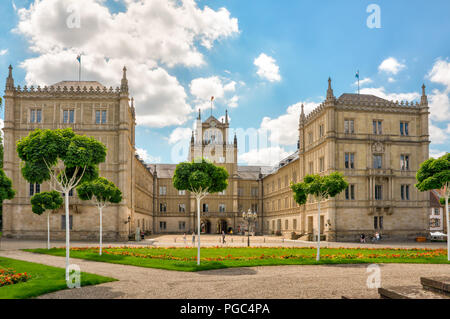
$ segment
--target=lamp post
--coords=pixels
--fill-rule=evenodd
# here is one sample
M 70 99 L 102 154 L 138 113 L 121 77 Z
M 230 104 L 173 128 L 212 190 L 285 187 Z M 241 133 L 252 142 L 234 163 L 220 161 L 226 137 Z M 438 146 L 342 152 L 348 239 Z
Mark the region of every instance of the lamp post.
M 242 213 L 242 218 L 247 221 L 248 225 L 247 233 L 248 237 L 248 239 L 247 244 L 249 248 L 250 245 L 250 241 L 249 237 L 250 231 L 250 222 L 252 221 L 256 221 L 257 215 L 257 213 L 255 212 L 252 213 L 250 208 L 247 213 L 245 212 Z

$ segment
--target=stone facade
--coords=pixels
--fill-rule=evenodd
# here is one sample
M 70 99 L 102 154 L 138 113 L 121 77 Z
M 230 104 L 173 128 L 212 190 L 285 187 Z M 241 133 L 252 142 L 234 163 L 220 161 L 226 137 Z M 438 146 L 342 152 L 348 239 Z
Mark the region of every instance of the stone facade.
M 290 183 L 301 181 L 306 174 L 328 174 L 334 171 L 343 172 L 351 187 L 335 198 L 321 202 L 321 234 L 331 241 L 356 241 L 362 232 L 369 236 L 378 230 L 387 239 L 410 239 L 429 230 L 429 193 L 418 192 L 414 186 L 416 172 L 421 162 L 428 159 L 428 104 L 424 85 L 420 103 L 388 101 L 371 95 L 345 94 L 335 99 L 329 78 L 326 100 L 307 116 L 302 109 L 299 121 L 299 141 L 297 151 L 283 160 L 275 167 L 241 166 L 237 164 L 237 137 L 228 142 L 229 131 L 228 113 L 221 122 L 212 115 L 202 122 L 200 111 L 190 144 L 189 161 L 202 156 L 226 168 L 230 175 L 226 192 L 209 195 L 201 202 L 202 231 L 213 234 L 231 230 L 235 233 L 247 230 L 247 224 L 242 218 L 242 212 L 250 209 L 258 214 L 257 222 L 250 226 L 250 230 L 266 234 L 281 234 L 289 238 L 294 233 L 304 239 L 312 239 L 317 227 L 317 203 L 309 199 L 306 205 L 299 206 L 293 199 Z M 123 201 L 117 205 L 112 205 L 104 211 L 103 228 L 106 239 L 123 240 L 135 232 L 136 227 L 154 233 L 190 233 L 196 230 L 196 199 L 187 192 L 180 192 L 171 185 L 176 164 L 149 164 L 140 160 L 135 151 L 135 111 L 133 98 L 130 103 L 125 67 L 120 87 L 109 89 L 97 82 L 61 82 L 49 87 L 15 87 L 11 67 L 5 89 L 4 164 L 5 172 L 13 181 L 17 194 L 13 200 L 3 202 L 3 234 L 8 237 L 41 238 L 46 237 L 46 218 L 32 214 L 29 203 L 31 192 L 37 190 L 23 179 L 20 172 L 20 163 L 15 148 L 16 141 L 36 128 L 49 129 L 72 127 L 77 133 L 95 137 L 109 148 L 106 162 L 100 165 L 100 174 L 114 182 L 123 192 Z M 72 239 L 98 239 L 98 213 L 94 205 L 79 200 L 75 194 L 71 197 Z M 61 239 L 65 236 L 62 222 L 63 210 L 51 213 L 51 237 Z M 48 185 L 44 183 L 39 190 L 48 190 Z

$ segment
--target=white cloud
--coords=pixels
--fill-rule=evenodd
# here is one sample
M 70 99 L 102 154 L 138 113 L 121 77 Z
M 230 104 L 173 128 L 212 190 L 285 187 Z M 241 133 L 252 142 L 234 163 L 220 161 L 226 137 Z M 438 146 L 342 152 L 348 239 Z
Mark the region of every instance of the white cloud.
M 185 67 L 196 67 L 205 64 L 199 45 L 211 50 L 215 42 L 239 33 L 237 18 L 230 17 L 229 11 L 225 8 L 214 10 L 206 6 L 199 8 L 194 0 L 172 0 L 124 1 L 125 11 L 114 14 L 109 11 L 104 0 L 59 0 L 37 0 L 27 8 L 18 9 L 19 23 L 13 31 L 26 37 L 30 48 L 38 56 L 24 61 L 21 65 L 25 70 L 27 84 L 49 84 L 63 80 L 69 80 L 77 77 L 75 56 L 79 53 L 83 53 L 83 63 L 82 78 L 90 80 L 97 80 L 107 85 L 117 86 L 120 82 L 122 65 L 126 65 L 129 71 L 130 90 L 136 99 L 137 123 L 157 127 L 183 124 L 193 110 L 186 101 L 187 97 L 185 90 L 174 76 L 165 69 L 178 65 Z M 80 28 L 69 28 L 67 23 L 71 15 L 80 14 Z M 69 8 L 76 10 L 68 13 Z
M 278 147 L 270 147 L 250 150 L 249 152 L 245 153 L 239 155 L 239 162 L 243 163 L 247 163 L 249 165 L 262 165 L 273 166 L 277 164 L 281 160 L 285 158 L 291 154 L 287 152 L 281 147 L 277 146 Z
M 169 144 L 174 144 L 181 141 L 187 141 L 191 138 L 192 132 L 192 128 L 178 127 L 174 129 L 170 135 L 168 140 Z
M 269 56 L 264 53 L 261 53 L 254 61 L 254 65 L 257 66 L 257 73 L 261 78 L 266 79 L 271 82 L 277 82 L 281 81 L 281 77 L 279 73 L 279 67 L 276 63 L 275 59 Z
M 402 93 L 387 93 L 384 87 L 381 87 L 377 88 L 365 88 L 361 89 L 360 93 L 363 94 L 367 94 L 374 95 L 381 98 L 391 101 L 391 100 L 396 101 L 407 101 L 411 102 L 411 101 L 420 99 L 420 94 L 416 92 Z
M 405 68 L 406 68 L 406 65 L 401 63 L 396 59 L 392 57 L 390 57 L 381 62 L 383 63 L 381 63 L 378 67 L 379 71 L 386 72 L 386 73 L 395 75 L 400 71 Z
M 359 81 L 359 85 L 362 86 L 373 82 L 371 78 L 365 78 Z M 357 86 L 358 85 L 358 81 L 355 81 L 353 85 Z
M 428 95 L 429 102 L 430 118 L 436 121 L 450 121 L 450 101 L 448 93 L 442 92 L 437 89 L 434 89 L 431 94 Z
M 285 113 L 276 118 L 264 117 L 261 123 L 260 127 L 260 131 L 266 131 L 270 133 L 270 141 L 276 143 L 280 145 L 296 145 L 298 138 L 298 133 L 299 119 L 301 111 L 301 104 L 304 103 L 304 111 L 306 115 L 314 109 L 320 103 L 310 102 L 299 102 L 288 107 Z
M 432 144 L 444 144 L 449 140 L 450 134 L 449 136 L 450 130 L 448 126 L 447 129 L 442 129 L 439 127 L 433 124 L 431 120 L 429 122 L 429 129 L 430 139 Z
M 8 49 L 2 49 L 4 50 L 0 50 L 0 56 L 6 55 L 8 53 Z
M 434 158 L 436 159 L 446 154 L 447 153 L 446 151 L 442 151 L 434 149 L 430 149 L 429 152 L 429 156 L 430 158 Z
M 235 96 L 232 97 L 228 102 L 228 106 L 232 108 L 236 108 L 238 105 L 239 97 L 235 95 Z
M 136 152 L 142 160 L 146 163 L 160 163 L 161 161 L 161 157 L 157 157 L 149 155 L 147 151 L 148 150 L 146 150 L 142 148 L 136 148 Z
M 427 75 L 427 79 L 428 78 L 433 82 L 445 85 L 446 87 L 446 92 L 450 91 L 450 62 L 439 59 L 438 59 L 433 66 L 433 67 Z
M 396 81 L 393 77 L 389 77 L 388 80 L 389 83 L 394 83 Z
M 206 78 L 197 78 L 192 80 L 189 86 L 190 88 L 190 93 L 194 96 L 196 105 L 194 109 L 198 109 L 205 110 L 210 109 L 211 105 L 211 97 L 214 96 L 213 110 L 215 108 L 215 102 L 224 103 L 233 108 L 238 106 L 238 96 L 235 95 L 229 99 L 226 98 L 231 93 L 235 92 L 237 83 L 234 81 L 230 81 L 227 79 L 222 79 L 217 76 L 213 76 Z M 229 81 L 228 84 L 224 82 Z

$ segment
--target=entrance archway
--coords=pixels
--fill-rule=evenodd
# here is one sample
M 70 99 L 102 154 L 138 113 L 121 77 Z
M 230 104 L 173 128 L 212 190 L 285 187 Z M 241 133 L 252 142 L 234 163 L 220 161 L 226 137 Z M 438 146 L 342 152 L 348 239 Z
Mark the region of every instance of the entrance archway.
M 222 219 L 217 222 L 217 233 L 221 234 L 223 230 L 226 234 L 228 229 L 228 224 L 226 220 L 225 220 Z
M 200 229 L 202 234 L 209 234 L 211 231 L 211 224 L 209 220 L 202 220 L 200 224 Z

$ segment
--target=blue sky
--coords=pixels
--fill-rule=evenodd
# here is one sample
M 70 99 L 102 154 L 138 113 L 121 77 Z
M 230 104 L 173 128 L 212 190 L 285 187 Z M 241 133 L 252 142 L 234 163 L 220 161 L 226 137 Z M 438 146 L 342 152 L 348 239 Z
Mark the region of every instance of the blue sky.
M 232 127 L 280 130 L 279 158 L 295 149 L 295 122 L 301 102 L 306 103 L 307 112 L 323 100 L 330 75 L 335 96 L 348 92 L 356 92 L 355 73 L 359 68 L 362 81 L 361 92 L 379 95 L 386 98 L 417 100 L 422 83 L 426 84 L 430 102 L 431 155 L 438 155 L 450 148 L 450 42 L 449 1 L 320 1 L 244 1 L 240 0 L 214 1 L 193 0 L 179 1 L 167 11 L 163 0 L 148 0 L 145 7 L 139 7 L 133 0 L 121 1 L 82 0 L 85 11 L 81 12 L 79 32 L 58 27 L 67 19 L 67 8 L 72 1 L 43 0 L 31 7 L 32 1 L 2 1 L 0 7 L 0 78 L 6 78 L 8 65 L 13 64 L 16 84 L 50 84 L 62 80 L 76 79 L 76 52 L 84 52 L 83 75 L 85 80 L 98 80 L 108 85 L 120 83 L 121 69 L 119 65 L 128 64 L 131 92 L 136 98 L 138 121 L 136 143 L 143 157 L 150 161 L 173 162 L 179 159 L 171 155 L 175 145 L 186 142 L 199 106 L 205 107 L 211 83 L 216 83 L 217 94 L 224 94 L 215 104 L 214 115 L 219 118 L 228 108 Z M 372 3 L 380 7 L 381 28 L 368 28 L 366 20 L 372 13 L 365 10 Z M 241 163 L 264 163 L 265 153 L 240 149 Z M 132 41 L 123 41 L 131 31 L 137 30 Z M 173 41 L 163 51 L 157 44 Z M 262 53 L 264 58 L 258 67 L 254 62 Z M 98 60 L 107 56 L 111 61 L 102 65 Z M 98 41 L 108 40 L 104 46 L 97 46 Z M 179 8 L 182 3 L 188 11 Z M 204 109 L 204 118 L 210 110 Z M 140 8 L 136 15 L 132 9 Z

